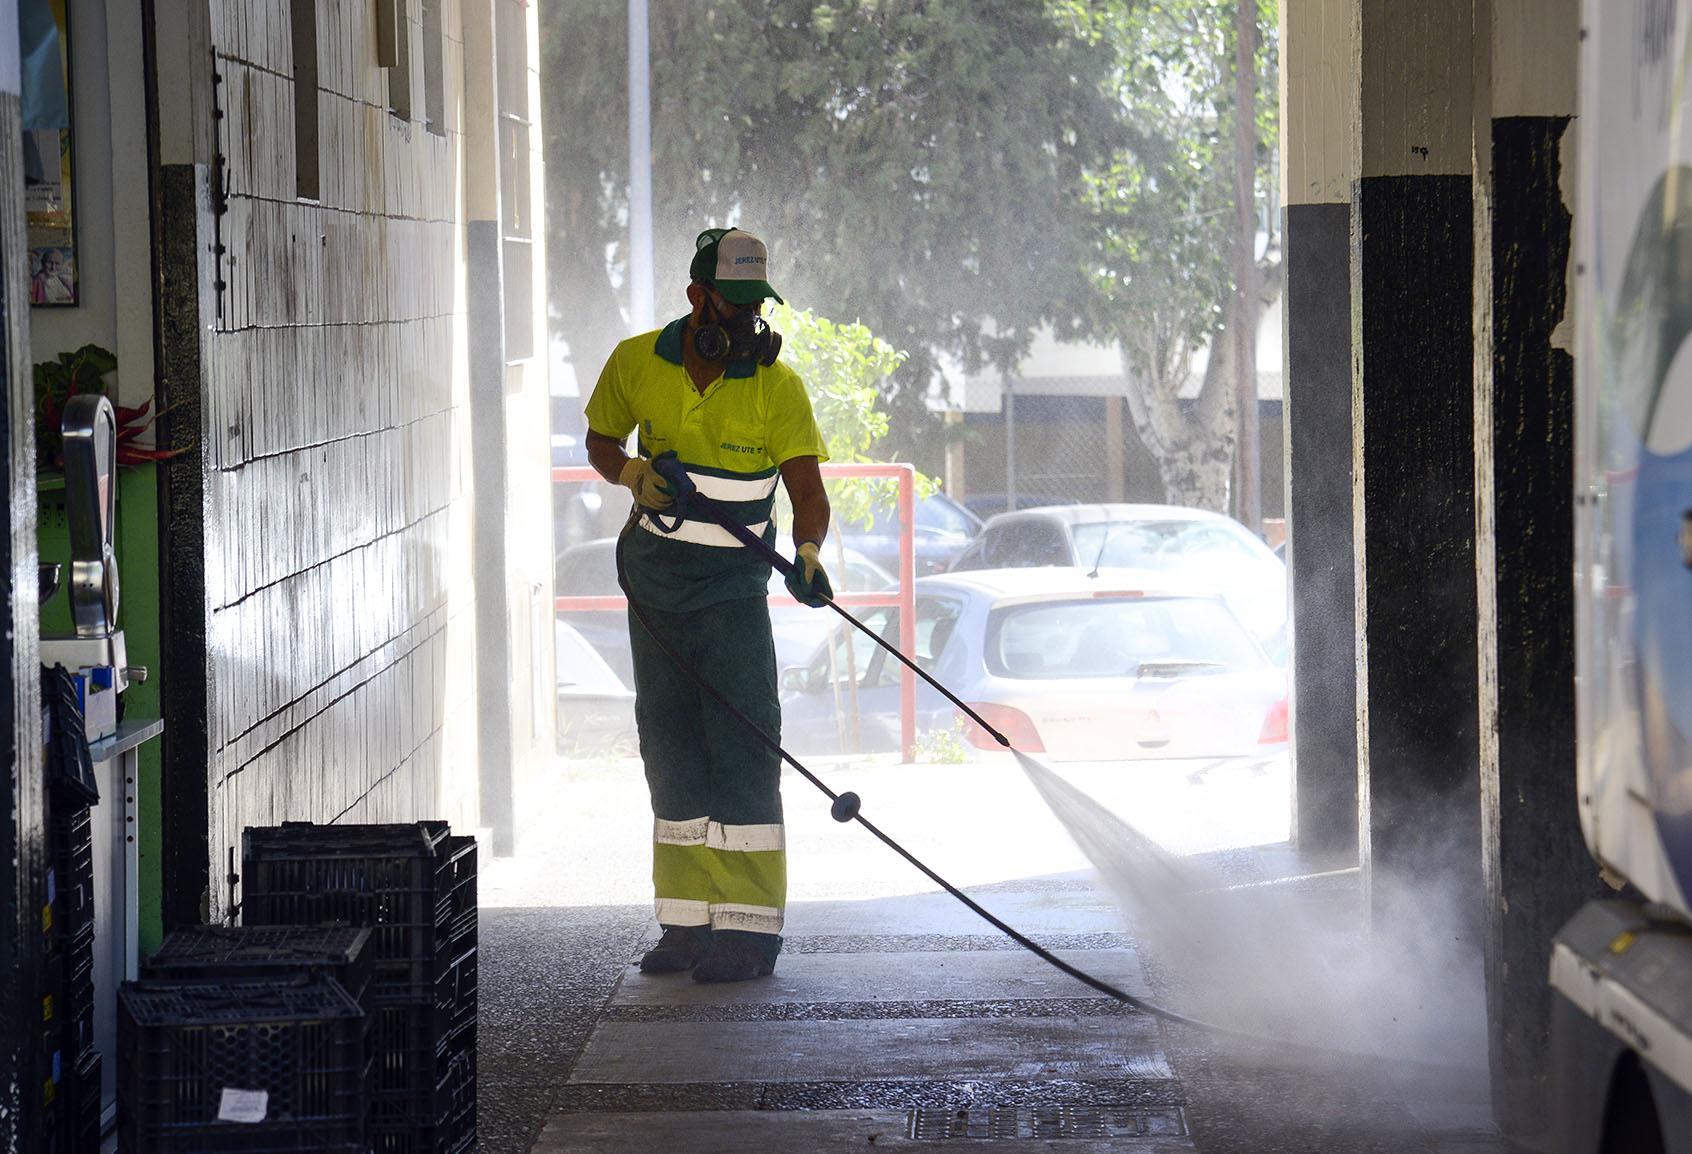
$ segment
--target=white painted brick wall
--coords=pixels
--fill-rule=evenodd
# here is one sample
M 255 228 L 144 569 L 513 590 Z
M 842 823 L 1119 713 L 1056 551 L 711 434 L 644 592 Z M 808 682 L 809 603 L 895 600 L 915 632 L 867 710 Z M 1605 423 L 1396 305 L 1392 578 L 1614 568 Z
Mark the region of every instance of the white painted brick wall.
M 461 6 L 444 3 L 445 136 L 424 128 L 422 30 L 416 2 L 411 4 L 412 123 L 389 113 L 387 76 L 376 64 L 373 0 L 318 0 L 320 201 L 296 200 L 293 63 L 289 0 L 212 0 L 212 31 L 221 78 L 219 147 L 226 160 L 222 317 L 212 341 L 208 407 L 207 573 L 213 862 L 246 826 L 289 819 L 379 821 L 441 816 L 464 829 L 476 827 L 475 588 L 471 577 L 469 428 L 463 252 Z

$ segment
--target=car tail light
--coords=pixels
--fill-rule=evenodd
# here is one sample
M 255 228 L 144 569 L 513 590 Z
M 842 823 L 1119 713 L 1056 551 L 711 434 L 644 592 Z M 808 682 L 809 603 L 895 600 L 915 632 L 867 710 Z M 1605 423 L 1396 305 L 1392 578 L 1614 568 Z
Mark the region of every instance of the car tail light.
M 1272 706 L 1268 713 L 1258 739 L 1258 744 L 1276 744 L 1285 743 L 1289 740 L 1288 725 L 1289 719 L 1288 700 L 1283 697 Z
M 1024 752 L 1037 753 L 1045 751 L 1033 722 L 1023 711 L 1007 706 L 990 703 L 970 703 L 970 707 L 986 722 L 1005 736 L 1013 747 Z M 1004 748 L 989 732 L 964 715 L 966 737 L 974 747 L 987 750 L 1000 751 Z

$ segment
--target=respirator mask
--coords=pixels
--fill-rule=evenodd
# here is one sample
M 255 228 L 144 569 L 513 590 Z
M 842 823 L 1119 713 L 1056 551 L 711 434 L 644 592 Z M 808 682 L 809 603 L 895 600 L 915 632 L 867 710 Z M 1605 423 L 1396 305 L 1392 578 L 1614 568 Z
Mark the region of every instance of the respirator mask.
M 750 307 L 730 316 L 720 315 L 713 301 L 707 296 L 704 319 L 693 333 L 694 346 L 699 355 L 709 361 L 734 360 L 752 360 L 764 366 L 774 365 L 779 355 L 783 337 L 771 328 L 767 321 Z

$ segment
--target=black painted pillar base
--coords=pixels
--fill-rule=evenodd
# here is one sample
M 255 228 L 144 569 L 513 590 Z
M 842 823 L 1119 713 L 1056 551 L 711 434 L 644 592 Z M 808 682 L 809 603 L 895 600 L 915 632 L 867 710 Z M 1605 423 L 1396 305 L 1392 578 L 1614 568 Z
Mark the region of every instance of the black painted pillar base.
M 1357 850 L 1357 759 L 1352 461 L 1347 449 L 1352 433 L 1350 242 L 1350 204 L 1288 204 L 1284 218 L 1287 500 L 1294 664 L 1292 681 L 1295 842 L 1302 852 L 1353 857 Z
M 1448 943 L 1480 953 L 1481 862 L 1478 772 L 1472 317 L 1473 227 L 1471 178 L 1467 174 L 1364 177 L 1354 187 L 1355 226 L 1352 251 L 1353 339 L 1358 360 L 1353 383 L 1356 546 L 1362 561 L 1358 599 L 1359 848 L 1370 915 L 1376 929 L 1399 930 L 1437 916 Z
M 158 443 L 190 446 L 182 455 L 158 465 L 160 569 L 169 579 L 161 582 L 161 706 L 166 728 L 162 739 L 161 846 L 162 923 L 165 931 L 202 924 L 211 903 L 211 887 L 224 885 L 224 862 L 213 874 L 209 846 L 211 747 L 209 734 L 212 690 L 208 665 L 206 571 L 204 400 L 210 375 L 208 330 L 217 320 L 216 243 L 211 177 L 204 165 L 160 165 L 155 210 L 158 272 Z
M 1491 441 L 1491 491 L 1480 496 L 1492 505 L 1495 636 L 1481 639 L 1496 655 L 1497 749 L 1482 761 L 1487 913 L 1486 950 L 1490 1053 L 1497 1118 L 1505 1132 L 1521 1138 L 1542 1132 L 1550 1115 L 1545 1082 L 1552 1005 L 1546 979 L 1553 934 L 1583 903 L 1603 890 L 1579 826 L 1575 777 L 1573 449 L 1574 394 L 1572 358 L 1551 343 L 1565 312 L 1571 225 L 1560 191 L 1560 148 L 1567 117 L 1519 117 L 1492 121 L 1492 182 L 1489 248 L 1492 322 Z

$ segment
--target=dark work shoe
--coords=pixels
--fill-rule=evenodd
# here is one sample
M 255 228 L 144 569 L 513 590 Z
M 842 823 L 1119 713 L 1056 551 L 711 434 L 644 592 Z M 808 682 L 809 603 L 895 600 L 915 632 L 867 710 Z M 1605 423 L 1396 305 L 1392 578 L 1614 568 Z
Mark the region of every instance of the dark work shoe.
M 681 973 L 693 968 L 705 954 L 709 940 L 709 930 L 702 927 L 688 927 L 666 926 L 658 943 L 643 955 L 638 967 L 643 973 L 652 974 Z
M 693 977 L 696 982 L 708 983 L 739 982 L 773 974 L 774 963 L 757 945 L 743 937 L 730 934 L 720 934 L 715 936 L 710 947 L 698 961 L 693 970 Z

